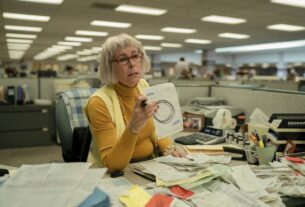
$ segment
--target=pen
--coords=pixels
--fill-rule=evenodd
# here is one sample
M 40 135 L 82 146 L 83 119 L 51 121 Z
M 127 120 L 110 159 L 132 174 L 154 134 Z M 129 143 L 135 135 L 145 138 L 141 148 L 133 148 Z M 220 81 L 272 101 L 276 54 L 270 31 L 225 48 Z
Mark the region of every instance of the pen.
M 257 137 L 258 141 L 260 140 L 259 136 L 256 130 L 254 130 L 255 136 Z
M 147 106 L 146 100 L 143 100 L 141 103 L 141 105 L 143 108 Z
M 264 146 L 268 145 L 267 144 L 267 138 L 265 134 L 264 136 L 263 134 L 262 139 Z
M 263 140 L 260 139 L 258 134 L 256 130 L 253 130 L 255 131 L 251 133 L 256 137 L 257 141 L 256 143 L 257 145 L 258 146 L 262 148 L 264 148 L 265 144 L 264 144 Z

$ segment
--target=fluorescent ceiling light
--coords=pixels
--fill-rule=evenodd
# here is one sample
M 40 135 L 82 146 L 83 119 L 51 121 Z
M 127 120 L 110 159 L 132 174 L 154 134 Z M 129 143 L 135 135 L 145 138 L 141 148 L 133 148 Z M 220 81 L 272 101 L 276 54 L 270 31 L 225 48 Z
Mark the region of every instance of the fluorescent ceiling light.
M 169 47 L 178 48 L 182 47 L 182 44 L 172 43 L 161 43 L 161 46 L 164 47 Z
M 30 44 L 26 44 L 12 43 L 7 43 L 7 46 L 9 50 L 27 50 L 30 46 Z
M 171 27 L 165 27 L 160 30 L 164 32 L 180 33 L 185 33 L 187 34 L 194 33 L 197 31 L 194 29 L 181 28 Z
M 160 9 L 154 8 L 144 7 L 132 5 L 123 4 L 115 8 L 115 11 L 123 12 L 134 13 L 140 14 L 151 15 L 157 16 L 162 15 L 168 11 L 164 9 Z
M 62 0 L 17 0 L 19 1 L 30 2 L 34 3 L 38 3 L 53 4 L 60 4 L 64 1 Z
M 245 52 L 260 51 L 264 50 L 281 49 L 298 47 L 302 47 L 305 46 L 305 40 L 299 40 L 297 41 L 293 41 L 281 42 L 271 43 L 261 44 L 249 45 L 234 47 L 217 48 L 214 50 L 218 53 L 234 53 Z
M 72 59 L 76 59 L 78 56 L 75 54 L 68 54 L 64 55 L 57 57 L 57 60 L 62 61 L 64 61 Z
M 300 31 L 305 30 L 305 27 L 295 25 L 281 24 L 274 24 L 276 25 L 271 25 L 267 26 L 268 29 L 273 30 L 287 31 L 292 32 Z
M 98 60 L 98 56 L 88 56 L 86 57 L 82 57 L 77 59 L 77 61 L 83 62 L 88 61 L 94 61 L 92 60 L 97 61 Z
M 238 24 L 246 22 L 246 20 L 244 19 L 237 18 L 224 16 L 212 15 L 204 17 L 201 18 L 202 21 L 218 23 L 229 24 Z
M 19 38 L 32 39 L 36 39 L 37 37 L 37 35 L 27 34 L 22 34 L 10 33 L 6 33 L 6 37 L 13 38 Z
M 11 19 L 27 20 L 30 21 L 37 21 L 46 22 L 50 20 L 50 17 L 48 16 L 33 15 L 23 14 L 12 13 L 4 12 L 3 15 L 4 18 Z
M 162 50 L 162 48 L 157 46 L 144 46 L 143 48 L 146 50 L 153 50 L 158 51 Z
M 89 55 L 93 52 L 89 51 L 77 51 L 76 54 L 79 55 Z
M 186 39 L 185 42 L 187 43 L 202 44 L 210 44 L 211 42 L 211 40 L 197 39 Z
M 55 50 L 51 51 L 47 49 L 43 51 L 34 56 L 34 59 L 37 60 L 43 60 L 59 54 L 63 51 L 57 51 Z
M 102 49 L 102 47 L 92 47 L 92 50 L 97 51 L 101 51 Z
M 246 39 L 250 37 L 249 35 L 244 34 L 230 33 L 222 33 L 217 36 L 225 38 L 240 39 Z
M 85 49 L 80 52 L 83 52 L 83 54 L 88 53 L 89 54 L 90 52 L 90 54 L 94 53 L 98 53 L 102 50 L 89 49 Z
M 290 1 L 286 0 L 271 0 L 272 3 L 282 4 L 290 6 L 301 7 L 305 8 L 305 0 L 288 0 Z
M 90 25 L 97 26 L 109 27 L 120 28 L 127 28 L 131 26 L 131 24 L 129 23 L 119 22 L 103 21 L 95 20 L 91 22 Z
M 46 51 L 55 52 L 59 51 L 57 52 L 63 52 L 67 49 L 63 49 L 50 47 L 46 49 Z
M 92 31 L 82 30 L 78 30 L 74 33 L 77 35 L 93 36 L 106 36 L 109 34 L 106 32 Z
M 7 42 L 14 43 L 33 43 L 33 40 L 23 39 L 10 39 L 10 38 L 6 40 Z
M 162 40 L 165 38 L 162 36 L 150 35 L 146 35 L 138 34 L 140 35 L 136 35 L 135 38 L 139 39 L 152 40 Z
M 25 52 L 26 51 L 19 51 L 13 50 L 9 50 L 8 52 L 10 60 L 11 59 L 21 59 L 23 56 Z
M 68 41 L 84 42 L 92 42 L 92 38 L 88 38 L 78 37 L 65 37 L 65 40 Z
M 198 54 L 202 54 L 203 53 L 202 50 L 195 50 L 194 53 Z
M 165 47 L 177 47 L 175 48 L 179 47 L 182 47 L 182 44 L 174 43 L 168 43 L 164 42 L 160 44 L 162 45 L 160 46 Z
M 58 45 L 71 46 L 79 46 L 82 44 L 79 42 L 65 42 L 61 41 L 57 43 Z
M 39 32 L 43 31 L 41 30 L 43 29 L 39 27 L 35 27 L 21 26 L 10 25 L 6 25 L 3 27 L 7 30 L 10 30 L 23 31 Z
M 52 45 L 52 47 L 50 48 L 61 49 L 66 50 L 67 49 L 71 49 L 74 47 L 70 46 L 56 45 Z

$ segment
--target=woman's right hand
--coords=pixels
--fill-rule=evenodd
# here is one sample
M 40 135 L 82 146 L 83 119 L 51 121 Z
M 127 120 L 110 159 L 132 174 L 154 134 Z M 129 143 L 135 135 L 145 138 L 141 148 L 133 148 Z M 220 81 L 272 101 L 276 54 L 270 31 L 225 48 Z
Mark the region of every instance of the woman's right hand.
M 128 127 L 131 132 L 135 134 L 138 134 L 145 125 L 147 120 L 157 112 L 158 108 L 158 104 L 155 102 L 146 103 L 146 106 L 142 106 L 142 104 L 140 104 L 144 101 L 145 103 L 147 100 L 147 98 L 145 96 L 141 95 L 136 97 L 135 105 L 133 111 Z

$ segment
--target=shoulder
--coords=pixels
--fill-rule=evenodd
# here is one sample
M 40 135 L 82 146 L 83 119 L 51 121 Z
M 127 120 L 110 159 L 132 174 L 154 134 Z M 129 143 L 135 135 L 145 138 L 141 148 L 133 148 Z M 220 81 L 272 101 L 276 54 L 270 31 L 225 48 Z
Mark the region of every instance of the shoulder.
M 92 96 L 88 101 L 88 110 L 96 108 L 105 107 L 105 103 L 100 97 L 96 96 Z
M 96 91 L 91 95 L 90 100 L 93 97 L 98 97 L 102 99 L 108 98 L 112 96 L 113 96 L 113 95 L 115 92 L 114 88 L 111 86 L 105 86 L 101 88 Z

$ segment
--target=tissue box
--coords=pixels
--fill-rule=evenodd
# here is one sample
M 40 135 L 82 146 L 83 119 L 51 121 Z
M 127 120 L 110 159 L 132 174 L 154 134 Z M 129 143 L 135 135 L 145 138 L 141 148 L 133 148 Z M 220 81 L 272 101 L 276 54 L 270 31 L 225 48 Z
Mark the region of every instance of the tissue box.
M 252 133 L 255 129 L 258 134 L 260 138 L 261 137 L 263 136 L 261 135 L 265 135 L 267 134 L 269 130 L 269 126 L 264 124 L 248 123 L 248 133 L 249 135 L 252 134 Z

